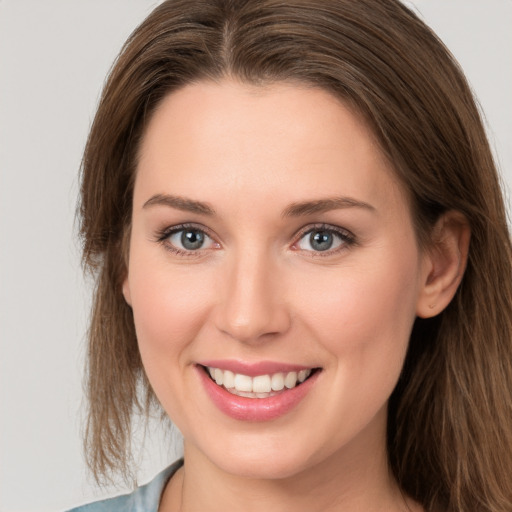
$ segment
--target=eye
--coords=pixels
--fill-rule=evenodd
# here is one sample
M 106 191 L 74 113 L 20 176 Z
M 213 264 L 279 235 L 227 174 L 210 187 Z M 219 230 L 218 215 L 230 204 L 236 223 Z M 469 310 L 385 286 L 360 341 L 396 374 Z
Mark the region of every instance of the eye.
M 321 227 L 310 229 L 305 233 L 304 233 L 296 244 L 296 247 L 301 250 L 319 252 L 335 252 L 337 250 L 354 243 L 354 237 L 347 231 L 337 228 L 327 227 L 321 226 Z
M 176 247 L 187 250 L 194 250 L 201 249 L 208 242 L 209 238 L 205 233 L 200 231 L 196 229 L 187 229 L 178 231 L 169 236 L 168 241 Z
M 187 253 L 213 248 L 217 248 L 218 244 L 203 230 L 199 228 L 191 226 L 189 227 L 181 225 L 183 226 L 175 226 L 166 230 L 158 236 L 158 241 L 164 244 L 166 248 L 178 254 Z

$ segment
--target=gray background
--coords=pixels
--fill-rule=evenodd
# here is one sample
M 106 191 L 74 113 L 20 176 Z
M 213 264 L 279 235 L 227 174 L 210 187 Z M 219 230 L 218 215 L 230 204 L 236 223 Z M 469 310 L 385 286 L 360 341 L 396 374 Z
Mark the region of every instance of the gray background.
M 57 511 L 95 497 L 114 493 L 113 489 L 98 489 L 87 479 L 81 454 L 82 371 L 89 292 L 81 273 L 74 223 L 78 168 L 86 136 L 105 75 L 123 42 L 135 26 L 160 2 L 153 0 L 0 0 L 0 461 L 0 511 Z M 462 64 L 487 116 L 488 131 L 508 189 L 512 181 L 512 0 L 419 0 L 409 2 L 438 33 Z M 146 450 L 140 452 L 140 479 L 145 481 L 175 457 L 180 442 L 164 442 L 162 430 L 153 421 L 148 432 L 151 442 Z

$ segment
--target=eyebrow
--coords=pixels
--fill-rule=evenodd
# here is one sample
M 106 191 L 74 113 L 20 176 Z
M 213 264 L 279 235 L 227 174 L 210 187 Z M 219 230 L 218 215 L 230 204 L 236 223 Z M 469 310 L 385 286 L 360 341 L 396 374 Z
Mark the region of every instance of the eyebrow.
M 372 205 L 349 197 L 333 197 L 335 198 L 330 198 L 294 203 L 287 207 L 283 212 L 283 217 L 294 217 L 305 216 L 337 209 L 356 208 L 360 208 L 375 212 L 376 210 Z
M 349 197 L 335 197 L 308 201 L 292 203 L 282 213 L 282 217 L 296 217 L 305 216 L 337 209 L 356 208 L 362 208 L 374 212 L 375 208 L 369 204 Z M 183 197 L 166 194 L 156 194 L 143 204 L 144 209 L 157 205 L 170 207 L 188 212 L 211 216 L 215 215 L 215 211 L 211 205 L 207 203 L 194 200 Z
M 153 196 L 143 204 L 143 209 L 158 205 L 171 207 L 179 210 L 211 216 L 215 214 L 215 210 L 207 203 L 193 200 L 183 197 L 165 194 L 157 194 Z

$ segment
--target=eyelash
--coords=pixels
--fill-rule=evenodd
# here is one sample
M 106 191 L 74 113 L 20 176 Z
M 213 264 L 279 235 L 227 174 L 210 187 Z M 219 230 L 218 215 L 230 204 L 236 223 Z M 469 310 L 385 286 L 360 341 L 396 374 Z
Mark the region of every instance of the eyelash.
M 192 250 L 180 249 L 169 242 L 169 238 L 173 235 L 188 230 L 204 234 L 215 243 L 214 237 L 210 235 L 208 230 L 201 226 L 189 223 L 188 223 L 168 227 L 158 232 L 157 231 L 156 241 L 164 246 L 164 248 L 170 252 L 177 255 L 187 257 L 198 257 L 204 254 L 203 253 L 204 249 Z
M 298 247 L 294 250 L 308 253 L 310 257 L 318 258 L 316 257 L 329 257 L 344 251 L 357 244 L 356 237 L 349 231 L 343 228 L 327 224 L 317 224 L 309 225 L 301 230 L 296 237 L 296 241 L 292 247 L 298 246 L 299 243 L 307 236 L 315 232 L 323 232 L 334 235 L 340 239 L 340 245 L 333 249 L 328 249 L 324 251 L 305 250 Z
M 292 245 L 293 250 L 307 253 L 312 257 L 328 257 L 348 249 L 357 243 L 356 238 L 350 231 L 336 226 L 325 224 L 312 224 L 300 230 L 294 238 L 296 240 Z M 188 230 L 204 234 L 216 244 L 219 245 L 207 229 L 202 226 L 190 223 L 186 223 L 169 227 L 157 232 L 156 237 L 156 241 L 161 244 L 165 249 L 174 254 L 186 257 L 198 257 L 204 254 L 204 249 L 191 250 L 181 249 L 170 243 L 169 238 L 173 235 Z M 307 236 L 315 232 L 324 232 L 338 237 L 341 242 L 339 246 L 333 249 L 328 249 L 324 251 L 318 251 L 302 249 L 296 246 Z

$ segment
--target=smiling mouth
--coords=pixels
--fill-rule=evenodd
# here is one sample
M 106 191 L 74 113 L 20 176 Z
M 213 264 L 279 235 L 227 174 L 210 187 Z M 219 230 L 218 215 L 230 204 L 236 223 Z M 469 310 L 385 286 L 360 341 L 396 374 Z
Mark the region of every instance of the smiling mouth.
M 316 368 L 304 369 L 299 371 L 281 372 L 270 374 L 258 375 L 253 377 L 218 368 L 207 366 L 202 367 L 211 380 L 231 394 L 248 398 L 257 398 L 259 399 L 268 398 L 298 387 L 321 368 Z

